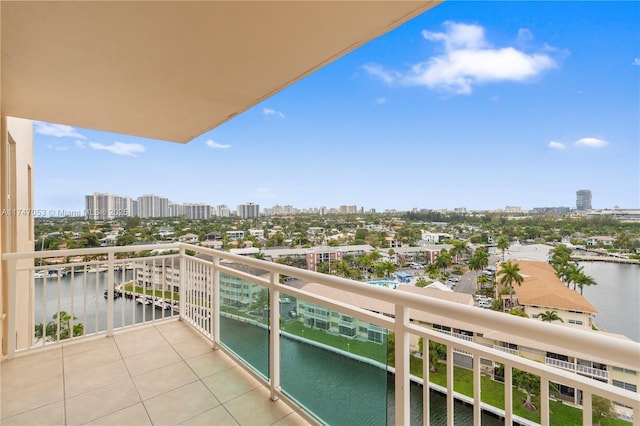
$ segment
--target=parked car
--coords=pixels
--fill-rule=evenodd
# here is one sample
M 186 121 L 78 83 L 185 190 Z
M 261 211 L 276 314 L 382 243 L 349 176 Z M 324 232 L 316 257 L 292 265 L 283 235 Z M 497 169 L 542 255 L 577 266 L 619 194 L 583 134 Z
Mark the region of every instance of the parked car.
M 284 297 L 280 299 L 280 302 L 283 303 L 291 303 L 291 299 L 288 297 Z
M 490 308 L 492 303 L 488 300 L 482 300 L 478 302 L 478 305 L 479 307 L 487 309 Z

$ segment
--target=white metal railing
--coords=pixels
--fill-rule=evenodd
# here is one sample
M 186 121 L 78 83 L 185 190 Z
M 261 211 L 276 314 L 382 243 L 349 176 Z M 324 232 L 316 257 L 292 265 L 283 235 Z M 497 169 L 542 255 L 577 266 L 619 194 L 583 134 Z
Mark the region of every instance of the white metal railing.
M 601 378 L 608 379 L 609 377 L 609 371 L 586 366 L 575 363 L 569 362 L 548 357 L 546 357 L 545 362 L 546 364 L 565 369 L 566 370 L 575 371 L 584 374 Z
M 606 370 L 599 369 L 578 364 L 576 364 L 576 371 L 581 373 L 586 374 L 597 377 L 608 379 L 609 377 L 609 372 Z
M 503 352 L 508 353 L 515 356 L 519 356 L 519 351 L 520 350 L 498 345 L 496 345 L 494 343 L 493 348 Z
M 474 424 L 479 424 L 482 405 L 480 394 L 481 358 L 503 364 L 505 368 L 505 423 L 510 425 L 516 417 L 513 413 L 512 377 L 514 368 L 537 375 L 541 381 L 541 424 L 549 425 L 549 381 L 581 389 L 583 396 L 583 424 L 591 423 L 591 395 L 597 395 L 634 408 L 636 425 L 640 420 L 640 396 L 636 393 L 515 355 L 508 348 L 482 346 L 464 337 L 448 335 L 411 321 L 409 310 L 427 312 L 463 325 L 466 330 L 473 331 L 480 327 L 517 336 L 535 336 L 539 340 L 570 352 L 578 352 L 609 365 L 640 371 L 640 344 L 582 330 L 571 329 L 454 303 L 362 283 L 192 245 L 178 243 L 157 245 L 5 254 L 1 257 L 7 267 L 9 306 L 6 354 L 10 359 L 19 350 L 30 350 L 34 344 L 16 345 L 19 340 L 33 343 L 33 322 L 23 326 L 18 317 L 24 293 L 33 291 L 32 280 L 21 281 L 24 270 L 17 268 L 18 260 L 65 256 L 104 256 L 99 262 L 107 265 L 107 283 L 113 284 L 118 265 L 139 264 L 146 262 L 160 262 L 161 258 L 129 258 L 116 260 L 117 254 L 159 249 L 179 250 L 178 254 L 163 257 L 169 262 L 178 262 L 172 269 L 179 269 L 179 297 L 175 297 L 181 317 L 211 339 L 215 346 L 225 348 L 220 339 L 220 274 L 224 273 L 258 285 L 269 290 L 267 305 L 269 336 L 269 371 L 267 385 L 270 389 L 272 399 L 287 398 L 280 389 L 280 366 L 280 293 L 285 293 L 305 302 L 333 310 L 395 333 L 395 425 L 409 424 L 409 334 L 423 338 L 423 353 L 428 352 L 430 340 L 447 345 L 447 424 L 454 425 L 453 358 L 454 347 L 473 356 L 473 406 Z M 336 300 L 279 283 L 279 274 L 289 276 L 393 304 L 393 315 L 382 315 Z M 114 287 L 107 285 L 106 335 L 111 335 L 117 327 L 114 317 Z M 266 278 L 239 271 L 224 265 L 221 259 L 269 271 Z M 210 261 L 186 255 L 186 249 L 210 256 Z M 429 356 L 423 358 L 424 380 L 429 381 Z M 429 392 L 423 392 L 425 410 L 429 409 Z M 164 315 L 157 316 L 153 310 L 150 320 L 165 319 Z M 26 297 L 29 313 L 33 315 L 34 307 Z M 155 298 L 153 283 L 150 297 Z M 427 414 L 424 423 L 430 422 Z
M 554 358 L 547 357 L 546 356 L 545 361 L 546 364 L 561 368 L 572 371 L 575 371 L 575 363 L 570 362 L 556 359 Z

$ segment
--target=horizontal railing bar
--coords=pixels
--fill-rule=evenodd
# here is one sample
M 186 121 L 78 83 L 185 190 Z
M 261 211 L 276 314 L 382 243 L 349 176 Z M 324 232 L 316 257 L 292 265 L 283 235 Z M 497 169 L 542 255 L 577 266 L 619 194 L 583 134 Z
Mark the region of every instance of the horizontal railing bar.
M 612 400 L 632 405 L 638 403 L 640 397 L 637 393 L 586 377 L 581 376 L 565 370 L 556 368 L 551 369 L 545 368 L 546 364 L 510 354 L 481 344 L 464 340 L 433 330 L 410 323 L 406 328 L 411 333 L 429 340 L 450 346 L 461 348 L 477 356 L 497 362 L 544 377 L 552 381 L 581 389 L 589 388 L 598 392 L 594 392 Z
M 585 353 L 597 358 L 606 360 L 616 366 L 640 370 L 640 358 L 638 354 L 638 343 L 571 327 L 566 327 L 514 316 L 505 321 L 504 313 L 496 312 L 407 292 L 369 285 L 347 279 L 260 260 L 192 245 L 184 244 L 186 249 L 213 255 L 220 258 L 239 262 L 260 268 L 346 291 L 442 316 L 457 319 L 461 318 L 473 328 L 482 327 L 513 335 L 544 337 L 545 343 L 568 349 L 578 353 Z

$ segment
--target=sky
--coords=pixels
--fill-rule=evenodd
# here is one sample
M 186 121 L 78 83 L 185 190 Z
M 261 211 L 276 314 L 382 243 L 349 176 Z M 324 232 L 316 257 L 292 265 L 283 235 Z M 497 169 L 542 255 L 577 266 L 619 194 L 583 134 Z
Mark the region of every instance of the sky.
M 239 203 L 254 202 L 266 209 L 277 204 L 302 208 L 356 205 L 367 210 L 451 209 L 463 206 L 470 210 L 563 206 L 575 208 L 576 190 L 591 189 L 593 208 L 640 208 L 640 2 L 629 2 L 481 2 L 447 1 L 332 63 L 227 122 L 183 145 L 48 123 L 34 123 L 35 207 L 48 210 L 84 210 L 84 195 L 102 192 L 134 197 L 154 193 L 177 203 L 227 204 L 233 210 Z

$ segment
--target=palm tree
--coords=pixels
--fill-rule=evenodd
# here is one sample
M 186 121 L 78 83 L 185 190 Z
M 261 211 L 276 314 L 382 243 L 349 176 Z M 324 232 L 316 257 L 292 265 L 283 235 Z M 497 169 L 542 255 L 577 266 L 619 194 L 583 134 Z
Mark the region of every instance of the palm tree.
M 445 250 L 442 250 L 440 254 L 435 258 L 434 263 L 440 270 L 441 268 L 442 273 L 444 273 L 445 269 L 452 264 L 452 257 L 450 253 Z
M 500 236 L 497 241 L 497 248 L 502 251 L 502 260 L 504 263 L 505 259 L 505 252 L 510 246 L 510 245 L 507 239 L 502 236 Z
M 382 254 L 376 249 L 375 249 L 368 253 L 368 255 L 372 262 L 374 262 L 374 263 L 379 260 L 382 256 Z
M 462 241 L 458 240 L 453 240 L 452 242 L 453 246 L 450 251 L 451 255 L 456 257 L 460 255 L 462 255 L 469 252 L 469 248 L 468 247 L 467 242 Z
M 374 267 L 376 275 L 380 277 L 390 278 L 391 275 L 397 270 L 397 266 L 393 262 L 387 261 L 376 263 Z
M 334 263 L 334 272 L 337 276 L 341 276 L 342 277 L 347 278 L 351 276 L 351 269 L 348 263 L 348 262 L 344 260 L 344 259 Z
M 576 281 L 583 275 L 583 267 L 578 266 L 574 263 L 570 263 L 563 269 L 563 276 L 568 288 L 572 282 L 574 286 L 574 291 L 576 288 Z
M 558 321 L 558 320 L 564 323 L 563 319 L 557 315 L 557 311 L 553 310 L 554 311 L 547 311 L 543 313 L 540 314 L 539 317 L 542 321 L 549 322 Z
M 500 278 L 499 279 L 499 284 L 503 286 L 509 286 L 510 302 L 510 308 L 514 307 L 512 298 L 513 294 L 513 284 L 516 283 L 520 286 L 524 279 L 520 273 L 519 265 L 517 263 L 513 263 L 510 261 L 506 263 L 502 262 L 500 269 L 497 274 Z
M 580 289 L 580 293 L 582 296 L 584 286 L 597 285 L 597 282 L 592 277 L 580 272 L 577 277 L 576 276 L 575 282 Z
M 363 271 L 364 277 L 365 275 L 365 279 L 368 278 L 368 274 L 369 270 L 373 265 L 373 262 L 370 256 L 371 255 L 363 255 L 357 259 L 357 262 L 360 267 Z
M 482 270 L 487 267 L 489 262 L 488 259 L 488 253 L 483 249 L 477 249 L 474 253 L 470 258 L 468 262 L 468 265 L 470 269 L 477 272 Z M 476 276 L 477 285 L 479 286 L 480 282 L 479 281 L 480 276 Z M 481 276 L 486 278 L 486 276 L 482 275 Z

